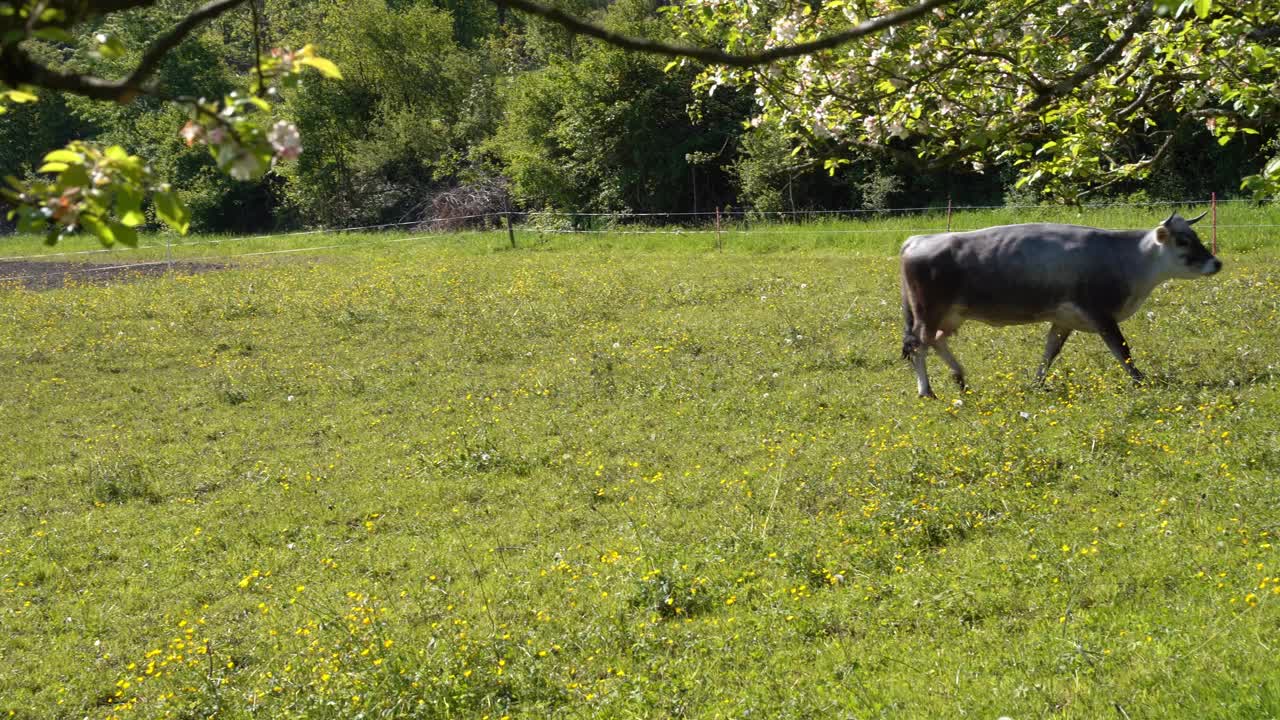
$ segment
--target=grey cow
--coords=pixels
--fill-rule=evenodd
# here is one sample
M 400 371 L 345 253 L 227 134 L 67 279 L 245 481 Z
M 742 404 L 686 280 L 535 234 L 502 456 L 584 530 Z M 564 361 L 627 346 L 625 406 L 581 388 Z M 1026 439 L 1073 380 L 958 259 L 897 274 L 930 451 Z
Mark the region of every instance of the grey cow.
M 905 329 L 902 353 L 915 369 L 920 397 L 935 397 L 927 375 L 926 354 L 931 348 L 947 363 L 961 389 L 965 388 L 964 370 L 948 347 L 947 340 L 968 318 L 998 326 L 1050 322 L 1043 360 L 1036 378 L 1041 382 L 1073 330 L 1096 332 L 1136 383 L 1144 377 L 1133 365 L 1129 347 L 1117 324 L 1134 314 L 1154 288 L 1172 278 L 1193 278 L 1218 273 L 1223 263 L 1208 251 L 1191 226 L 1205 215 L 1187 221 L 1175 213 L 1152 230 L 1115 231 L 1064 224 L 1024 224 L 993 227 L 975 231 L 913 236 L 906 240 L 901 250 L 902 294 Z

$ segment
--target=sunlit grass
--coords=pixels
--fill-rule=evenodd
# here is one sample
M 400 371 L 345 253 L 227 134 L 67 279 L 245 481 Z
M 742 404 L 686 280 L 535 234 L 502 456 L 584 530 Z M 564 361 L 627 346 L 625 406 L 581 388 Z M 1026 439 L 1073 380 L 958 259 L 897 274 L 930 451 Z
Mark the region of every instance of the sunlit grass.
M 941 217 L 758 227 L 713 251 L 714 235 L 518 235 L 520 250 L 507 250 L 505 231 L 410 241 L 412 234 L 280 238 L 192 245 L 181 257 L 223 256 L 228 270 L 100 287 L 0 291 L 0 711 L 19 717 L 745 717 L 1277 717 L 1280 709 L 1274 642 L 1280 621 L 1278 412 L 1280 278 L 1272 228 L 1222 228 L 1225 272 L 1211 279 L 1165 285 L 1125 327 L 1150 386 L 1134 389 L 1095 336 L 1072 337 L 1045 391 L 1031 385 L 1043 329 L 967 326 L 952 347 L 970 370 L 971 394 L 937 383 L 942 401 L 922 401 L 897 353 L 902 337 L 893 251 L 907 232 L 936 226 Z M 1164 215 L 1157 209 L 1052 218 L 1115 227 L 1152 225 Z M 1276 209 L 1231 210 L 1239 224 L 1280 224 Z M 957 229 L 1007 220 L 993 213 L 953 217 Z M 33 241 L 0 244 L 7 256 L 40 251 Z M 229 255 L 311 247 L 307 252 L 238 258 Z

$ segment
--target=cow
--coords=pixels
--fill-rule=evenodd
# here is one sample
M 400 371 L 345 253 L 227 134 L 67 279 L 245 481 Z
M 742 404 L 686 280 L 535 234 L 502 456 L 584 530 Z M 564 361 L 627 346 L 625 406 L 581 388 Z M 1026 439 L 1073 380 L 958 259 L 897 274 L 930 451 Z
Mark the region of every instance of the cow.
M 1223 264 L 1205 247 L 1191 226 L 1205 215 L 1187 221 L 1175 212 L 1153 229 L 1115 231 L 1075 225 L 1038 223 L 1000 226 L 973 231 L 911 236 L 901 249 L 901 291 L 905 328 L 902 355 L 914 368 L 920 397 L 935 398 L 926 369 L 926 354 L 931 348 L 949 367 L 960 390 L 966 390 L 965 371 L 948 347 L 948 340 L 968 318 L 998 326 L 1049 322 L 1049 329 L 1036 383 L 1042 385 L 1050 367 L 1073 330 L 1097 333 L 1136 384 L 1144 377 L 1134 366 L 1128 344 L 1118 324 L 1135 313 L 1154 288 L 1171 279 L 1214 275 Z

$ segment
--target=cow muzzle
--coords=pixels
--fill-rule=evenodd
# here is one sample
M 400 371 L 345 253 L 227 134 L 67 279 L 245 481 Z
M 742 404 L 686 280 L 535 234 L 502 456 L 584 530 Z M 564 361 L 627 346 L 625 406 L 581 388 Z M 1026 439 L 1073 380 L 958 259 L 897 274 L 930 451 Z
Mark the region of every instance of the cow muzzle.
M 1206 276 L 1215 274 L 1221 270 L 1223 266 L 1223 262 L 1215 257 L 1210 257 L 1205 261 L 1201 267 L 1201 273 Z

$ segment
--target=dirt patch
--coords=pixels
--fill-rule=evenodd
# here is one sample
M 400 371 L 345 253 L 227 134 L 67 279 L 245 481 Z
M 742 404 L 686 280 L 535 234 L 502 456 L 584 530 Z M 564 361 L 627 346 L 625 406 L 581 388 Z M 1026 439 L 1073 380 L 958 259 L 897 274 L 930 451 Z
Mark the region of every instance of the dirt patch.
M 61 288 L 70 285 L 101 285 L 138 280 L 162 276 L 171 271 L 178 274 L 188 275 L 225 269 L 226 265 L 217 263 L 176 261 L 171 264 L 163 261 L 149 262 L 100 264 L 72 262 L 19 260 L 13 261 L 0 259 L 0 287 L 23 287 L 30 290 L 48 290 Z

